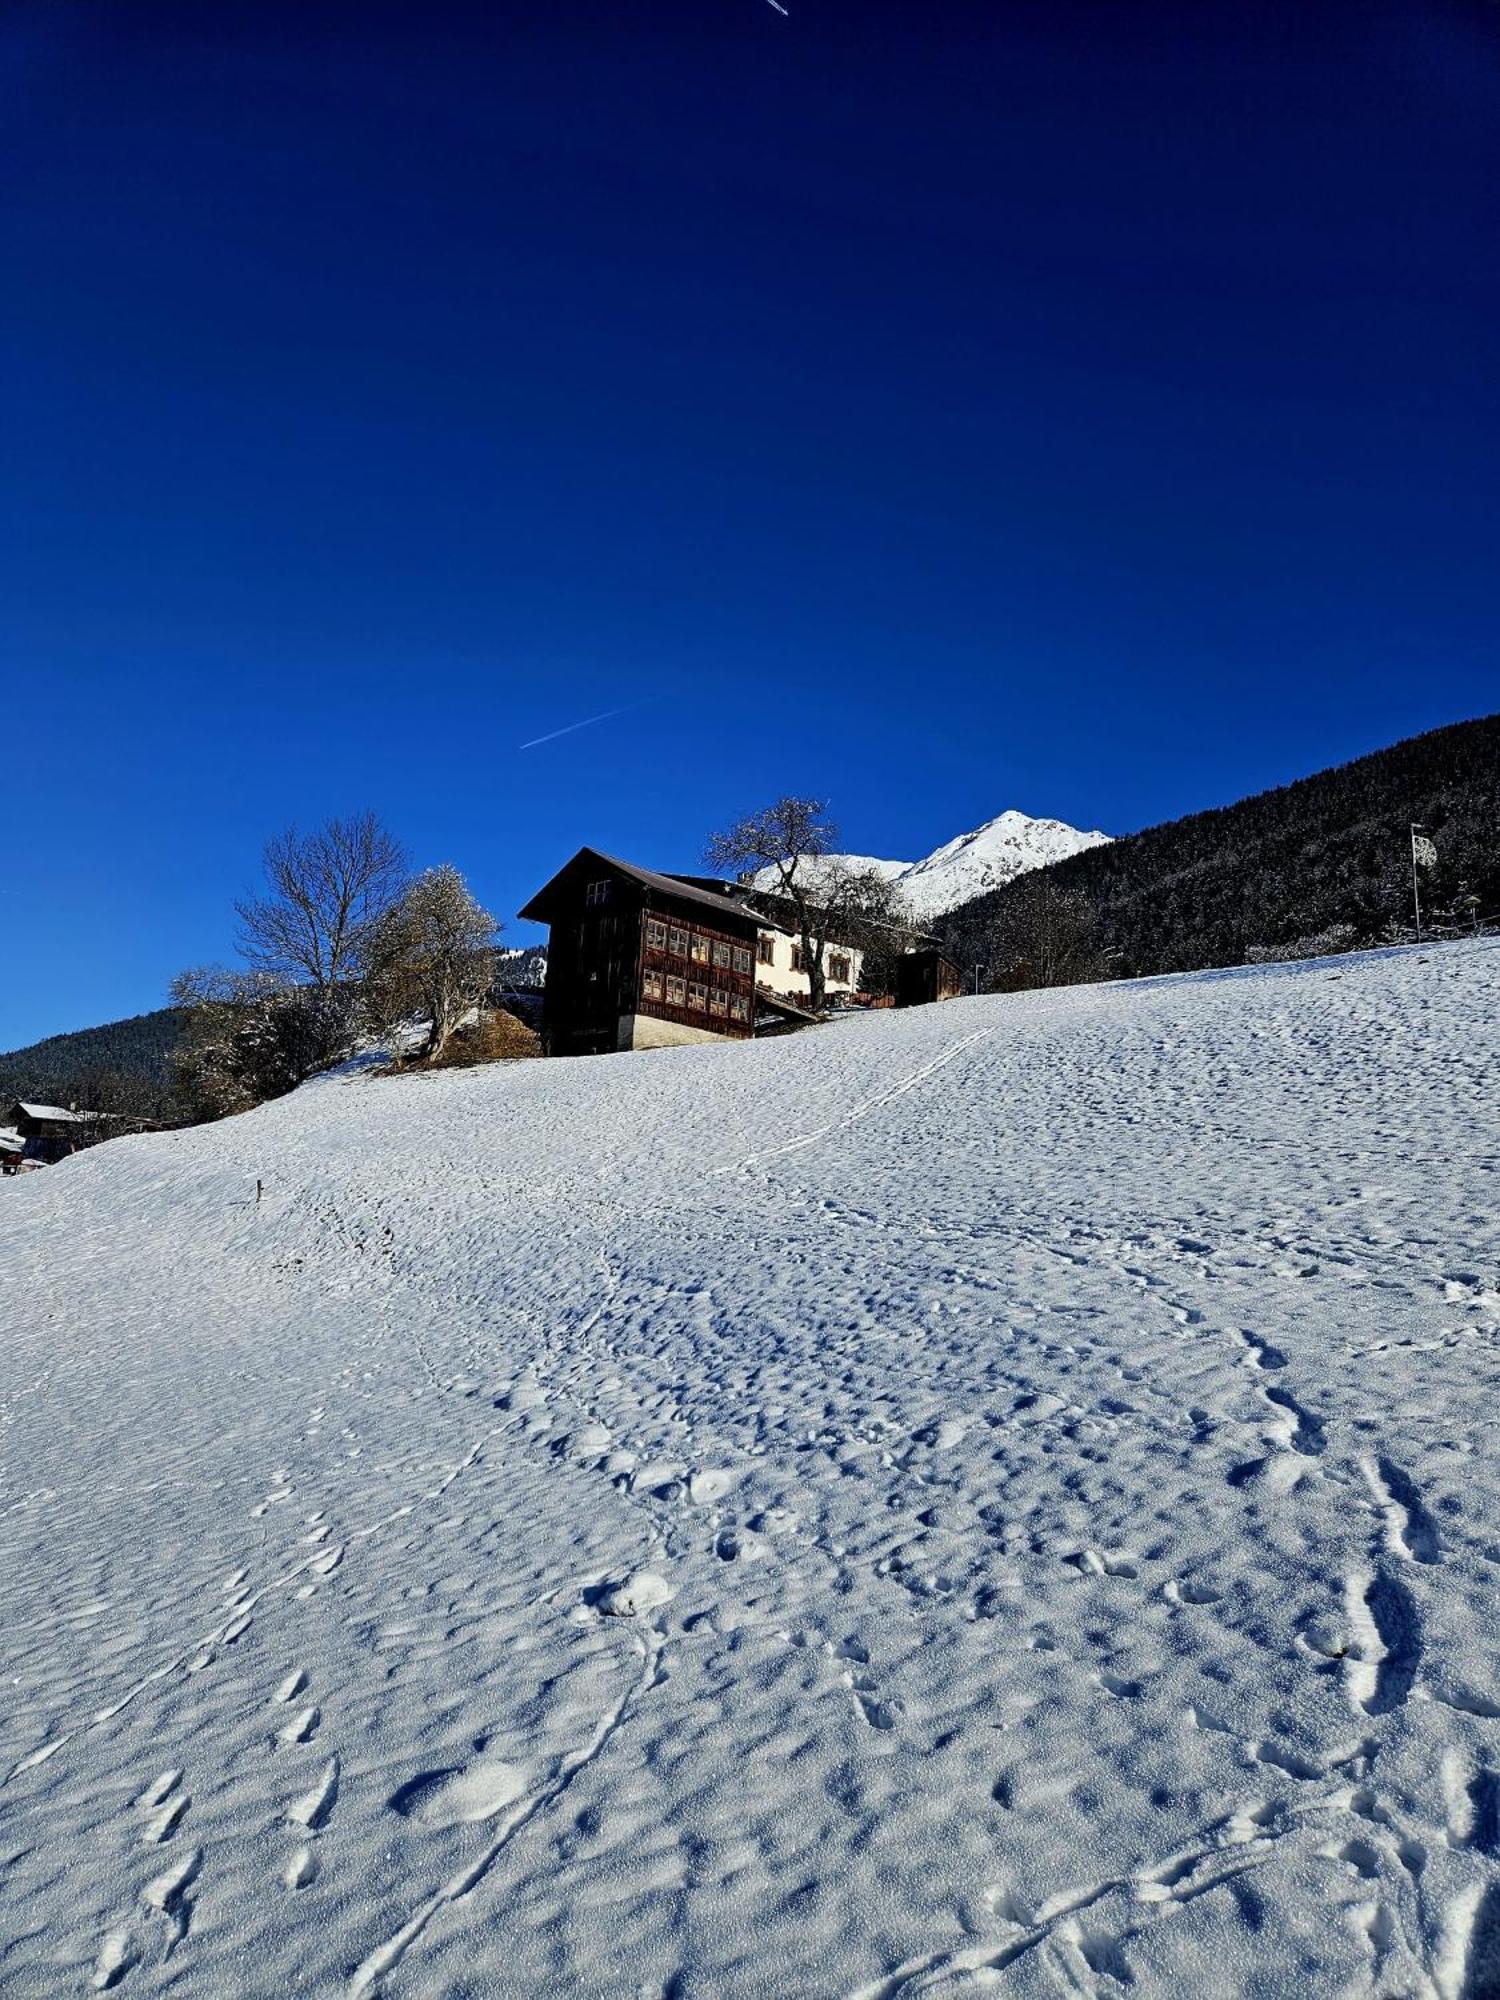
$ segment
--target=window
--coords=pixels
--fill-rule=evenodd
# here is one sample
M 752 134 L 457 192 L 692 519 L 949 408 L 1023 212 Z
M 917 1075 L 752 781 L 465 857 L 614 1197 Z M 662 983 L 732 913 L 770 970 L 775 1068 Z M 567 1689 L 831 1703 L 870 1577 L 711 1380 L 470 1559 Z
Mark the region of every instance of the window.
M 678 957 L 686 957 L 688 953 L 688 934 L 684 928 L 673 927 L 670 932 L 669 950 L 672 955 Z
M 665 978 L 665 1000 L 668 1005 L 680 1007 L 685 1006 L 685 981 L 682 976 L 669 974 Z
M 832 982 L 849 984 L 851 975 L 851 962 L 848 953 L 830 953 L 828 960 L 828 977 Z
M 693 934 L 691 942 L 691 958 L 694 963 L 708 964 L 710 957 L 710 943 L 709 939 L 699 934 Z
M 753 966 L 752 955 L 748 947 L 735 946 L 732 955 L 733 968 L 736 973 L 747 976 L 752 972 Z
M 746 996 L 738 994 L 730 995 L 730 1017 L 741 1022 L 747 1021 L 749 1017 L 749 1004 Z
M 687 1002 L 689 1008 L 701 1011 L 705 1010 L 707 1005 L 707 988 L 705 984 L 694 981 L 688 985 Z
M 795 972 L 803 972 L 807 970 L 806 956 L 800 944 L 794 944 L 791 951 L 791 969 Z
M 586 890 L 586 904 L 591 907 L 601 905 L 609 901 L 612 885 L 609 879 L 600 879 L 588 883 Z
M 713 988 L 710 994 L 710 1012 L 717 1016 L 727 1016 L 729 995 L 723 989 Z
M 645 929 L 645 937 L 647 948 L 655 950 L 666 951 L 668 932 L 667 926 L 662 920 L 648 917 Z
M 661 1001 L 663 997 L 663 976 L 660 971 L 647 969 L 644 973 L 642 980 L 642 996 L 648 1000 Z
M 712 947 L 712 963 L 716 968 L 727 969 L 732 964 L 732 948 L 728 942 L 721 940 L 714 940 Z
M 757 962 L 766 966 L 773 966 L 776 962 L 774 936 L 763 932 L 757 939 Z

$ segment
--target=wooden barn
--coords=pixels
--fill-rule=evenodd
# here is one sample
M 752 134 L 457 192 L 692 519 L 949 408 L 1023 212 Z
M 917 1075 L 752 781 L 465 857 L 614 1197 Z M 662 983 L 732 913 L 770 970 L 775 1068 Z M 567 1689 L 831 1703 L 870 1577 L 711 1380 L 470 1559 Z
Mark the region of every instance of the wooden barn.
M 522 908 L 521 917 L 550 926 L 543 1018 L 545 1045 L 553 1055 L 589 1054 L 751 1037 L 755 1029 L 757 943 L 763 921 L 741 901 L 696 879 L 665 876 L 584 847 Z
M 68 1108 L 19 1101 L 11 1105 L 0 1121 L 20 1139 L 22 1157 L 29 1162 L 49 1164 L 64 1158 L 79 1148 L 89 1121 L 87 1114 Z
M 937 948 L 927 948 L 905 953 L 895 961 L 895 1004 L 900 1008 L 960 997 L 964 991 L 962 976 L 957 966 Z

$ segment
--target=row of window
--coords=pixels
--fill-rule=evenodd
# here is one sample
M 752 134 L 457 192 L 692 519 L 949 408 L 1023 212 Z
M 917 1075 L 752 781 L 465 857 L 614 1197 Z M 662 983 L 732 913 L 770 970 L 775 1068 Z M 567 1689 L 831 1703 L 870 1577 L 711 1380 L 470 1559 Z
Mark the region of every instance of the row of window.
M 745 976 L 751 973 L 755 963 L 774 968 L 776 961 L 776 939 L 770 934 L 760 934 L 753 958 L 749 947 L 710 937 L 648 915 L 645 928 L 645 940 L 648 948 Z M 848 985 L 852 980 L 852 960 L 847 952 L 829 951 L 825 972 L 830 983 Z M 587 883 L 585 899 L 588 906 L 595 907 L 609 902 L 613 883 L 606 878 Z M 804 972 L 809 968 L 801 944 L 792 944 L 790 963 L 792 972 Z
M 846 985 L 852 983 L 852 962 L 849 953 L 829 950 L 825 960 L 825 976 L 830 983 Z M 790 955 L 790 970 L 799 973 L 809 971 L 809 960 L 800 943 L 793 943 Z M 760 940 L 759 958 L 761 963 L 775 966 L 774 939 L 764 935 Z
M 825 972 L 829 982 L 846 985 L 852 983 L 852 959 L 847 952 L 829 951 L 826 957 Z M 776 938 L 770 934 L 763 934 L 758 938 L 757 957 L 760 964 L 771 967 L 776 965 Z M 790 953 L 790 969 L 794 972 L 807 972 L 808 958 L 800 943 L 792 943 Z
M 646 968 L 642 975 L 642 998 L 741 1022 L 749 1021 L 750 1009 L 748 996 L 710 987 L 704 982 L 687 980 L 683 976 Z
M 753 969 L 752 955 L 748 947 L 720 939 L 713 939 L 660 919 L 647 917 L 645 931 L 646 947 L 697 963 L 749 976 Z
M 757 941 L 754 962 L 748 947 L 709 937 L 649 916 L 646 923 L 646 946 L 672 955 L 744 975 L 751 973 L 755 961 L 772 968 L 776 963 L 776 940 L 772 934 L 762 934 Z M 847 952 L 829 951 L 826 963 L 826 977 L 835 984 L 851 984 L 853 962 Z M 792 972 L 806 972 L 807 958 L 800 944 L 792 944 L 790 962 Z

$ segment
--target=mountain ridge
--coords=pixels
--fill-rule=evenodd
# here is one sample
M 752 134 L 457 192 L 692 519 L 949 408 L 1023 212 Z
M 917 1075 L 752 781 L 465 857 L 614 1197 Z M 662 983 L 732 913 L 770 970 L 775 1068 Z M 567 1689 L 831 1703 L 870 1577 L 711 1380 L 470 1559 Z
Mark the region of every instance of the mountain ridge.
M 1113 837 L 1099 830 L 1084 831 L 1057 819 L 1034 817 L 1011 807 L 974 829 L 950 839 L 925 857 L 911 862 L 847 853 L 826 856 L 826 862 L 879 873 L 899 890 L 912 915 L 920 921 L 931 921 L 1034 870 L 1108 843 Z M 775 884 L 771 871 L 762 871 L 756 886 L 768 889 Z

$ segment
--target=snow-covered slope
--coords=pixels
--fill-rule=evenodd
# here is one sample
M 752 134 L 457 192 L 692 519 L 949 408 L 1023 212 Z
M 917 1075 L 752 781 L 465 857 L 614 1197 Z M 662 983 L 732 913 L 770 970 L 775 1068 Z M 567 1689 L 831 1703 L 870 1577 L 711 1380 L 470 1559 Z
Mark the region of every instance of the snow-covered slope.
M 955 838 L 917 863 L 854 855 L 830 857 L 859 870 L 873 869 L 897 884 L 910 910 L 920 920 L 930 920 L 1022 874 L 1107 842 L 1110 836 L 1098 831 L 1083 832 L 1054 819 L 1038 819 L 1010 809 L 974 831 Z M 768 872 L 758 880 L 763 888 L 774 888 L 774 875 Z
M 222 1127 L 124 1141 L 0 1189 L 0 1763 L 6 2000 L 76 1993 L 706 1996 L 1388 1994 L 1488 1993 L 1500 1934 L 1500 1440 L 1500 1210 L 1494 1116 L 1500 952 L 1474 945 L 870 1015 L 784 1042 L 322 1084 Z

